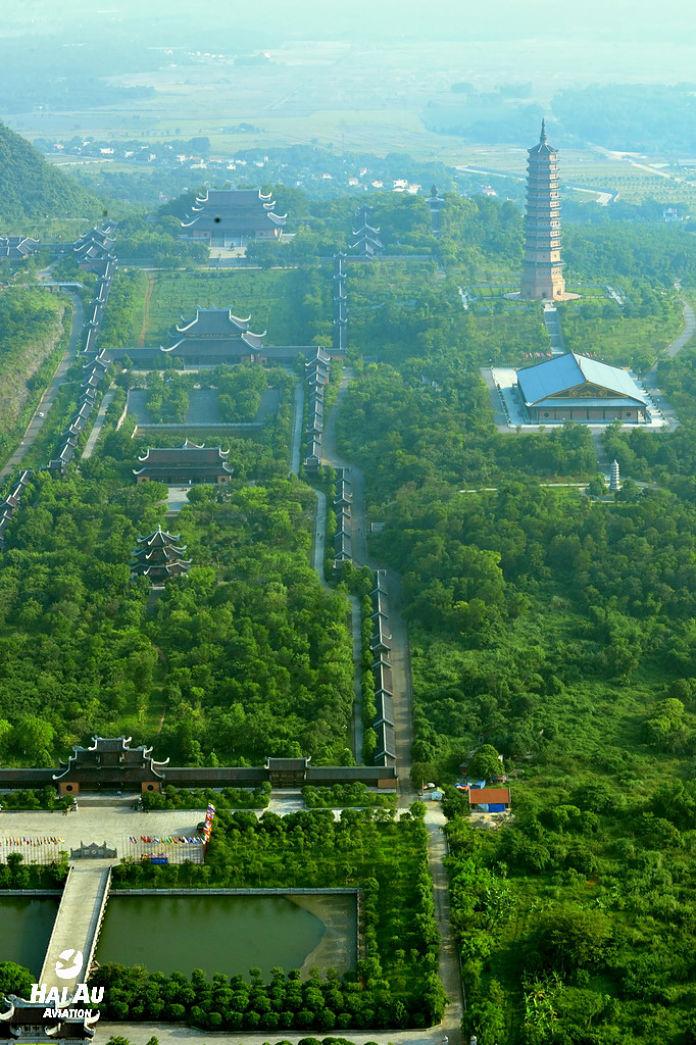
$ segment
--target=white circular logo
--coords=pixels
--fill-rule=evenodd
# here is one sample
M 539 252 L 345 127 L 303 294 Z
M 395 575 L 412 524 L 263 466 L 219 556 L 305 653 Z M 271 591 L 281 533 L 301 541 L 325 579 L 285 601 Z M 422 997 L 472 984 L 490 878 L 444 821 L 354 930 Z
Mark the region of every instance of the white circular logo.
M 71 949 L 67 949 L 60 953 L 55 967 L 56 975 L 62 979 L 71 979 L 77 976 L 80 972 L 82 968 L 84 960 L 82 951 Z

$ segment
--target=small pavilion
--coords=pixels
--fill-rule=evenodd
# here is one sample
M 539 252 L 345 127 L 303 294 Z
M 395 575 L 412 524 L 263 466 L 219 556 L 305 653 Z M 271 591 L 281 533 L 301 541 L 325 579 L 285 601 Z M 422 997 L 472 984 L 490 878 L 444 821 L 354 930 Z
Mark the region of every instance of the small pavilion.
M 178 544 L 180 535 L 174 535 L 162 530 L 159 525 L 156 530 L 146 536 L 136 538 L 139 546 L 134 552 L 131 567 L 131 576 L 146 576 L 154 585 L 160 585 L 170 578 L 186 573 L 190 568 L 192 560 L 184 558 L 186 547 Z

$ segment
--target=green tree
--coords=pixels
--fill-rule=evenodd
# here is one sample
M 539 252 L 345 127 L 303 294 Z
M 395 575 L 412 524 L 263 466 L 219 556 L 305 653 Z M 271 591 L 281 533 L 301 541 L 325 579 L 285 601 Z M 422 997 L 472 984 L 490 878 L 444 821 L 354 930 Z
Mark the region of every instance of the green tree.
M 52 725 L 48 722 L 33 715 L 22 715 L 15 724 L 12 741 L 13 747 L 24 754 L 38 759 L 51 749 L 55 734 Z
M 0 994 L 14 994 L 20 997 L 28 999 L 30 995 L 33 976 L 25 967 L 11 961 L 2 961 L 0 965 Z
M 483 744 L 476 752 L 469 762 L 467 770 L 469 776 L 478 779 L 490 779 L 503 772 L 503 763 L 496 749 L 491 744 Z

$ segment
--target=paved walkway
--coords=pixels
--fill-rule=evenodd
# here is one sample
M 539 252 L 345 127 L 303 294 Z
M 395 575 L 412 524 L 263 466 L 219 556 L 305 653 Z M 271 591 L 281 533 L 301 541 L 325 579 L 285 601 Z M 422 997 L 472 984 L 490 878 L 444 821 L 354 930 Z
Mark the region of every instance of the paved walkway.
M 84 310 L 80 298 L 75 294 L 70 294 L 73 308 L 71 333 L 66 353 L 57 368 L 50 384 L 43 394 L 17 448 L 0 472 L 0 479 L 4 479 L 16 470 L 35 441 L 56 398 L 60 387 L 65 379 L 68 370 L 74 361 L 81 338 L 84 321 Z
M 301 460 L 302 432 L 302 427 L 304 408 L 304 388 L 302 382 L 298 380 L 295 389 L 295 399 L 293 433 L 293 440 L 291 454 L 291 472 L 298 476 Z
M 88 460 L 92 456 L 103 427 L 106 413 L 114 398 L 116 390 L 112 388 L 107 391 L 102 400 L 99 411 L 85 446 L 82 456 L 82 460 Z
M 108 891 L 112 861 L 95 859 L 76 862 L 71 868 L 64 888 L 40 978 L 38 982 L 53 987 L 73 989 L 77 983 L 84 981 L 90 967 Z M 75 960 L 69 952 L 80 952 L 81 960 Z M 72 975 L 67 975 L 73 969 Z
M 563 354 L 565 350 L 560 320 L 559 314 L 555 306 L 548 304 L 543 304 L 543 321 L 550 339 L 550 343 L 552 354 L 556 355 Z
M 683 306 L 684 328 L 680 335 L 666 348 L 666 355 L 671 358 L 675 357 L 678 353 L 691 339 L 696 331 L 696 317 L 693 309 L 689 302 L 681 298 Z

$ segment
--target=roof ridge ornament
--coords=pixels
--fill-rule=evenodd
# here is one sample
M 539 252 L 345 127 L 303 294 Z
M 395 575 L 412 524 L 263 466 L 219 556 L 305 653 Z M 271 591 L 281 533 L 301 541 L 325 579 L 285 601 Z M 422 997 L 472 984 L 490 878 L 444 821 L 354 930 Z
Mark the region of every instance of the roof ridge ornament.
M 541 130 L 540 139 L 540 144 L 547 144 L 547 137 L 545 127 L 545 118 L 542 118 Z

